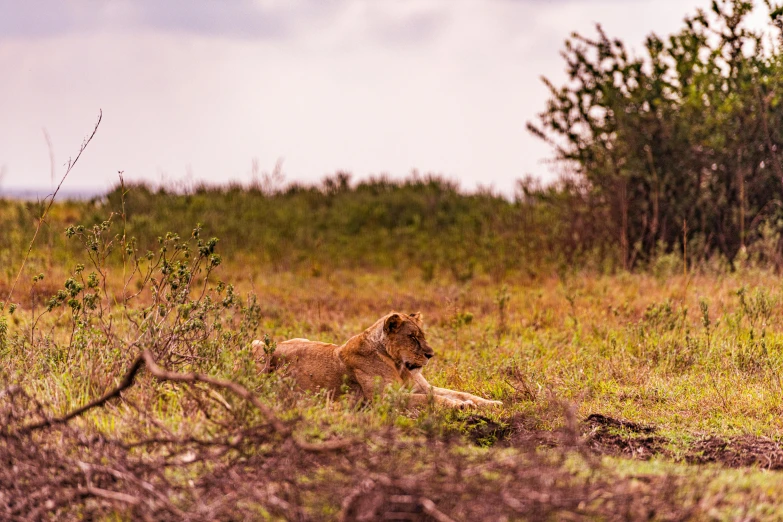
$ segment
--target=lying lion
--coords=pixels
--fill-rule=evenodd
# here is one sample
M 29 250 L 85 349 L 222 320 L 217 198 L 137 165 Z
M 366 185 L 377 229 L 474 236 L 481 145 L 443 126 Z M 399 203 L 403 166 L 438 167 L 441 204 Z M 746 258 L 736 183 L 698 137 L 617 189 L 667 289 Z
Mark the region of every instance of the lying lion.
M 395 383 L 402 384 L 410 389 L 409 406 L 422 406 L 427 404 L 431 396 L 437 404 L 454 408 L 493 406 L 503 405 L 500 401 L 488 400 L 468 393 L 430 386 L 421 373 L 422 368 L 434 354 L 423 333 L 420 313 L 406 314 L 393 312 L 379 320 L 365 331 L 351 338 L 341 346 L 298 338 L 289 340 L 278 344 L 270 359 L 265 361 L 265 370 L 270 372 L 285 365 L 287 374 L 294 378 L 299 388 L 310 390 L 328 390 L 336 395 L 348 391 L 371 399 L 375 391 Z M 263 356 L 263 343 L 257 340 L 252 342 L 254 351 L 258 356 Z

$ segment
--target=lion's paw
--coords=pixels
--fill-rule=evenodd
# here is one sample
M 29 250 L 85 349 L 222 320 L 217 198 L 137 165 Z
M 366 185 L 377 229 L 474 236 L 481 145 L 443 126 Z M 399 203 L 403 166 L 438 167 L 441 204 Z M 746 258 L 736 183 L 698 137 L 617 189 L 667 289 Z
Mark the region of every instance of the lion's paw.
M 450 408 L 460 410 L 464 410 L 473 405 L 473 403 L 468 404 L 467 402 L 462 400 L 442 397 L 439 402 L 443 405 Z

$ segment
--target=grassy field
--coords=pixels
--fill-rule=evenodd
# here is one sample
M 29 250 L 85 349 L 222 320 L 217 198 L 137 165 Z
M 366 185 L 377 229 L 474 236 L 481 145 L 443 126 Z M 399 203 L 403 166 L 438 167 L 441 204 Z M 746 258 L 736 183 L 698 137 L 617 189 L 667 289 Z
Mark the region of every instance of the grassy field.
M 469 275 L 449 269 L 422 270 L 416 263 L 353 267 L 344 260 L 275 264 L 252 247 L 221 259 L 221 243 L 210 240 L 209 230 L 176 227 L 151 247 L 132 241 L 122 212 L 105 221 L 92 219 L 80 205 L 56 205 L 50 231 L 36 244 L 0 320 L 0 460 L 0 512 L 5 519 L 375 520 L 500 520 L 582 519 L 727 520 L 783 519 L 783 450 L 780 445 L 783 371 L 783 287 L 778 276 L 750 263 L 731 273 L 703 266 L 683 274 L 681 266 L 635 274 L 553 269 L 492 271 L 490 262 Z M 371 402 L 298 393 L 283 376 L 261 374 L 248 344 L 267 335 L 269 347 L 292 336 L 341 343 L 391 310 L 423 312 L 427 336 L 437 355 L 423 371 L 431 383 L 504 401 L 500 410 L 454 412 L 436 408 L 406 409 L 404 392 L 391 390 Z M 9 243 L 0 290 L 5 301 L 25 253 Z M 32 237 L 31 225 L 20 218 L 8 232 L 22 238 Z M 75 415 L 67 415 L 119 386 L 124 390 Z

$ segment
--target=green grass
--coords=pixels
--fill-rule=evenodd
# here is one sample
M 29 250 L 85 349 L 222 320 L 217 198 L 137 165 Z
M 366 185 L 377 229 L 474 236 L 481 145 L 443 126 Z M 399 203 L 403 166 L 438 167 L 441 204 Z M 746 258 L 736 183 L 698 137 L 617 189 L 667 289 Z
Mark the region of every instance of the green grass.
M 530 429 L 555 430 L 567 422 L 556 403 L 573 404 L 580 419 L 593 412 L 658 427 L 673 456 L 685 452 L 692 441 L 706 435 L 732 436 L 747 434 L 780 437 L 781 367 L 780 312 L 772 305 L 767 315 L 755 319 L 742 305 L 736 291 L 746 286 L 746 294 L 775 303 L 781 293 L 774 276 L 758 273 L 717 278 L 697 276 L 687 283 L 681 280 L 661 281 L 644 275 L 611 277 L 579 276 L 565 283 L 555 278 L 522 283 L 507 281 L 506 327 L 500 331 L 495 285 L 488 280 L 459 284 L 447 280 L 425 283 L 413 276 L 397 280 L 388 273 L 355 274 L 340 271 L 326 279 L 225 269 L 221 277 L 233 274 L 239 292 L 255 290 L 260 302 L 258 337 L 262 332 L 279 341 L 294 335 L 340 343 L 391 309 L 424 311 L 429 339 L 437 354 L 425 371 L 430 382 L 504 401 L 504 409 L 487 415 L 500 424 L 522 416 Z M 209 364 L 209 374 L 236 379 L 254 389 L 286 419 L 297 419 L 301 437 L 313 441 L 345 437 L 372 441 L 373 434 L 393 426 L 402 437 L 465 432 L 469 413 L 404 411 L 404 398 L 393 393 L 364 408 L 347 397 L 336 400 L 299 394 L 284 383 L 266 380 L 233 356 L 246 347 L 221 342 L 219 357 Z M 57 412 L 65 412 L 91 400 L 120 378 L 122 366 L 73 354 L 70 359 L 51 357 L 56 351 L 37 339 L 31 344 L 20 339 L 30 327 L 26 309 L 11 315 L 17 322 L 11 329 L 11 344 L 22 343 L 3 357 L 3 368 Z M 751 516 L 774 516 L 774 499 L 781 498 L 775 473 L 709 468 L 710 481 L 702 481 L 703 468 L 678 464 L 664 457 L 648 463 L 606 458 L 600 473 L 640 476 L 667 474 L 683 477 L 689 487 L 706 487 L 706 498 L 722 498 L 710 508 L 731 518 L 742 513 Z M 143 381 L 126 396 L 175 431 L 185 424 L 197 432 L 210 429 L 179 386 Z M 138 419 L 121 402 L 88 415 L 89 421 L 106 433 L 121 437 Z M 41 330 L 56 339 L 67 325 L 67 314 L 55 314 L 43 320 Z M 698 304 L 701 298 L 710 300 L 708 331 Z M 756 511 L 743 511 L 746 500 L 754 499 Z M 499 443 L 491 437 L 478 441 L 485 446 Z M 240 408 L 239 401 L 229 396 L 222 398 Z
M 122 261 L 121 221 L 116 219 L 97 236 L 96 251 L 37 249 L 14 299 L 18 309 L 1 315 L 9 330 L 0 333 L 0 381 L 20 385 L 53 414 L 61 415 L 92 400 L 117 385 L 142 347 L 154 351 L 160 364 L 174 371 L 197 371 L 245 385 L 291 427 L 299 441 L 318 442 L 346 439 L 359 444 L 347 461 L 328 455 L 289 463 L 304 494 L 285 493 L 314 519 L 335 519 L 342 509 L 339 500 L 358 487 L 350 476 L 429 476 L 420 488 L 446 510 L 465 519 L 484 515 L 470 510 L 485 501 L 487 509 L 498 507 L 483 495 L 511 487 L 527 465 L 533 470 L 528 479 L 539 485 L 551 480 L 574 494 L 534 502 L 548 518 L 568 511 L 602 519 L 656 505 L 662 520 L 684 514 L 699 519 L 782 518 L 780 472 L 691 463 L 697 441 L 750 435 L 780 440 L 783 405 L 783 286 L 776 275 L 750 265 L 730 274 L 703 269 L 680 275 L 552 271 L 550 276 L 511 271 L 504 276 L 480 271 L 465 279 L 447 270 L 424 275 L 417 266 L 283 270 L 263 261 L 252 262 L 252 252 L 220 262 L 200 238 L 164 240 L 166 264 L 154 265 L 139 248 L 141 274 L 124 283 L 134 264 Z M 341 344 L 391 310 L 423 312 L 428 339 L 437 354 L 424 371 L 430 383 L 504 401 L 503 409 L 483 413 L 406 409 L 404 391 L 392 390 L 368 405 L 348 396 L 338 398 L 300 393 L 284 377 L 262 375 L 249 349 L 250 340 L 268 335 L 275 342 L 298 336 Z M 260 413 L 229 391 L 157 381 L 143 371 L 123 396 L 70 422 L 75 429 L 128 443 L 152 437 L 226 441 L 266 422 Z M 656 428 L 662 449 L 650 461 L 595 455 L 577 422 L 595 413 Z M 178 485 L 201 480 L 226 462 L 212 456 L 203 467 L 173 467 L 167 472 Z M 279 443 L 273 438 L 242 447 L 242 458 L 263 467 L 264 458 L 278 458 Z M 450 467 L 487 470 L 470 475 L 468 492 L 461 496 L 445 486 Z M 176 444 L 149 449 L 150 460 L 168 451 L 180 459 Z M 183 492 L 170 500 L 184 509 L 197 504 Z M 644 437 L 631 429 L 606 431 L 629 440 Z M 531 452 L 529 438 L 555 440 Z M 263 511 L 273 508 L 255 498 L 246 509 Z M 132 516 L 117 506 L 99 516 Z M 42 448 L 69 447 L 41 436 Z M 81 288 L 62 284 L 69 276 L 84 283 Z M 59 289 L 72 293 L 46 306 Z M 123 306 L 123 296 L 138 291 L 139 297 Z M 146 459 L 144 446 L 128 453 Z M 520 507 L 509 500 L 505 508 L 518 514 Z M 582 494 L 584 507 L 568 502 Z M 96 272 L 98 285 L 90 285 L 90 272 Z M 153 280 L 142 276 L 151 265 Z M 44 281 L 31 281 L 41 271 Z

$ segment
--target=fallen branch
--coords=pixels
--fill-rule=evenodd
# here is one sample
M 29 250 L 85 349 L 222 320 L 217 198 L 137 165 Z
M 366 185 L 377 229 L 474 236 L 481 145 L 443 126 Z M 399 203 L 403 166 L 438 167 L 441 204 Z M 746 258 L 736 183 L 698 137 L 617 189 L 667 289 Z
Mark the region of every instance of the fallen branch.
M 276 416 L 270 408 L 263 404 L 246 388 L 234 382 L 196 373 L 178 373 L 168 371 L 157 365 L 150 351 L 145 349 L 134 361 L 120 384 L 97 399 L 60 417 L 49 418 L 23 427 L 17 433 L 22 434 L 55 425 L 64 424 L 94 408 L 102 405 L 112 399 L 120 397 L 121 393 L 133 385 L 135 378 L 141 367 L 145 365 L 152 376 L 163 381 L 181 382 L 190 384 L 199 382 L 220 388 L 226 389 L 241 397 L 254 405 L 267 419 L 276 431 L 283 435 L 290 435 L 290 430 Z
M 419 498 L 419 502 L 424 512 L 434 519 L 439 522 L 455 522 L 452 518 L 447 515 L 439 510 L 437 508 L 434 502 L 428 498 L 424 497 Z
M 132 505 L 137 505 L 141 503 L 141 500 L 131 495 L 99 488 L 93 486 L 89 486 L 83 491 L 93 496 L 103 498 L 112 501 L 117 501 Z
M 261 412 L 276 432 L 284 436 L 291 436 L 291 429 L 281 422 L 270 408 L 262 403 L 245 387 L 232 381 L 221 379 L 198 373 L 180 373 L 168 371 L 160 367 L 155 361 L 150 351 L 145 349 L 135 360 L 119 385 L 99 398 L 60 417 L 49 418 L 30 424 L 19 429 L 16 433 L 24 434 L 50 426 L 64 424 L 94 408 L 101 406 L 115 398 L 119 398 L 122 392 L 133 385 L 136 377 L 142 366 L 146 366 L 152 376 L 162 381 L 168 381 L 192 384 L 198 382 L 230 391 L 251 403 Z M 333 440 L 321 443 L 311 443 L 292 437 L 293 441 L 300 449 L 311 452 L 333 451 L 346 448 L 356 442 L 350 439 L 343 439 Z

